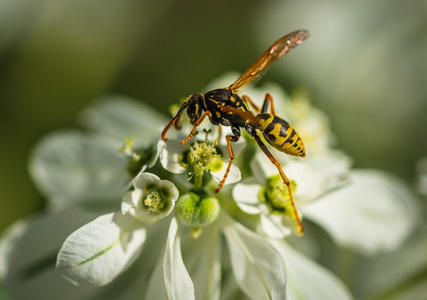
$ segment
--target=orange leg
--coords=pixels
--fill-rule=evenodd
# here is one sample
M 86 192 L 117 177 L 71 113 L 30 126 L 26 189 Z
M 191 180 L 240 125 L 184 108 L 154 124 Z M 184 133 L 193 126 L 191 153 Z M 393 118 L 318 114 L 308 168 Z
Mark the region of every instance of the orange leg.
M 251 105 L 254 109 L 257 114 L 259 114 L 261 110 L 260 109 L 252 100 L 249 96 L 245 95 L 244 96 L 243 94 L 242 99 Z
M 218 141 L 221 137 L 222 133 L 222 127 L 220 123 L 217 127 L 218 127 Z
M 263 151 L 270 160 L 277 168 L 283 181 L 287 187 L 291 205 L 294 212 L 297 225 L 299 230 L 298 234 L 301 235 L 304 233 L 304 228 L 303 226 L 297 210 L 294 202 L 293 195 L 289 179 L 286 176 L 281 167 L 281 166 L 274 157 L 258 136 L 258 135 L 254 134 L 253 136 L 257 142 L 262 151 Z
M 190 134 L 183 140 L 178 144 L 181 146 L 190 140 L 193 135 L 195 134 L 196 130 L 196 129 L 202 122 L 207 115 L 210 117 L 213 115 L 208 111 L 205 111 L 194 124 L 194 126 Z
M 223 178 L 219 184 L 215 191 L 215 193 L 218 193 L 224 185 L 230 171 L 232 163 L 234 159 L 234 153 L 231 145 L 231 141 L 236 141 L 238 140 L 238 136 L 234 136 L 228 135 L 226 137 L 227 142 L 227 146 L 230 158 L 230 160 Z
M 276 115 L 275 110 L 273 99 L 273 97 L 268 93 L 266 93 L 265 97 L 261 111 L 261 113 L 266 113 L 268 109 L 268 104 L 272 105 L 271 106 L 271 113 L 274 115 Z

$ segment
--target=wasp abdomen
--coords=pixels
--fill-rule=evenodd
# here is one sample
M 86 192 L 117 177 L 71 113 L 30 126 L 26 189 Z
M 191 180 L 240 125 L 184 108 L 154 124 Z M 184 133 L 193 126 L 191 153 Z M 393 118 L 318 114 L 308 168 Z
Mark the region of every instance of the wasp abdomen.
M 266 140 L 274 147 L 280 151 L 290 155 L 304 157 L 306 154 L 304 145 L 301 139 L 298 134 L 293 128 L 290 124 L 281 118 L 272 114 L 265 113 L 255 116 L 258 121 L 258 128 L 263 134 Z

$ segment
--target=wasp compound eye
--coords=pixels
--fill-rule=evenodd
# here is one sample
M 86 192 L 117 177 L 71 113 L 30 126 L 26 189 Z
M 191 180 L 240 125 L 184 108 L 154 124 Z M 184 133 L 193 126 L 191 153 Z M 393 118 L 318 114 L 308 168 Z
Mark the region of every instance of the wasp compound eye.
M 202 95 L 198 94 L 194 94 L 188 99 L 188 103 L 187 114 L 190 119 L 190 120 L 193 125 L 196 120 L 201 117 L 202 111 L 201 106 L 201 102 L 203 99 Z

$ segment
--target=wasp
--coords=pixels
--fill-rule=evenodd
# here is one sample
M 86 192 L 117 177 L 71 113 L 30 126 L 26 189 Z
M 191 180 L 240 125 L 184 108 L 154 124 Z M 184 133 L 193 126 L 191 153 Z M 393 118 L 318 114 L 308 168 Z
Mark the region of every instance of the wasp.
M 259 133 L 272 146 L 278 150 L 292 156 L 305 157 L 306 153 L 304 145 L 299 135 L 287 121 L 276 115 L 272 96 L 267 92 L 261 109 L 245 94 L 241 98 L 238 94 L 239 89 L 249 84 L 255 84 L 267 70 L 270 65 L 286 54 L 310 36 L 310 32 L 306 30 L 297 30 L 277 40 L 256 60 L 254 64 L 233 83 L 229 87 L 211 90 L 204 94 L 196 93 L 188 97 L 175 116 L 164 129 L 161 135 L 163 140 L 167 142 L 166 134 L 173 124 L 179 129 L 178 123 L 185 109 L 193 127 L 189 135 L 178 144 L 181 146 L 188 142 L 195 133 L 197 128 L 207 116 L 213 125 L 231 126 L 232 135 L 225 135 L 230 160 L 224 176 L 215 191 L 217 193 L 221 190 L 226 180 L 235 156 L 231 144 L 238 141 L 241 135 L 241 128 L 244 128 L 249 135 L 254 138 L 260 148 L 274 165 L 276 166 L 283 181 L 287 187 L 291 205 L 294 211 L 299 232 L 303 234 L 304 230 L 294 202 L 290 182 L 278 162 L 261 139 Z M 249 109 L 249 105 L 254 109 L 256 115 Z M 271 113 L 267 112 L 270 105 Z

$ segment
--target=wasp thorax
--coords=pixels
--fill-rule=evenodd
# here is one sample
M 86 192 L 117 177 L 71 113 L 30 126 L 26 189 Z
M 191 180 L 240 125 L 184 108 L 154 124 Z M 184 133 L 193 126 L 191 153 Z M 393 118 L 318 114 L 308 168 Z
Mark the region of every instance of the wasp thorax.
M 190 96 L 187 101 L 188 102 L 187 113 L 188 116 L 192 124 L 201 116 L 202 112 L 202 106 L 203 96 L 197 93 Z

